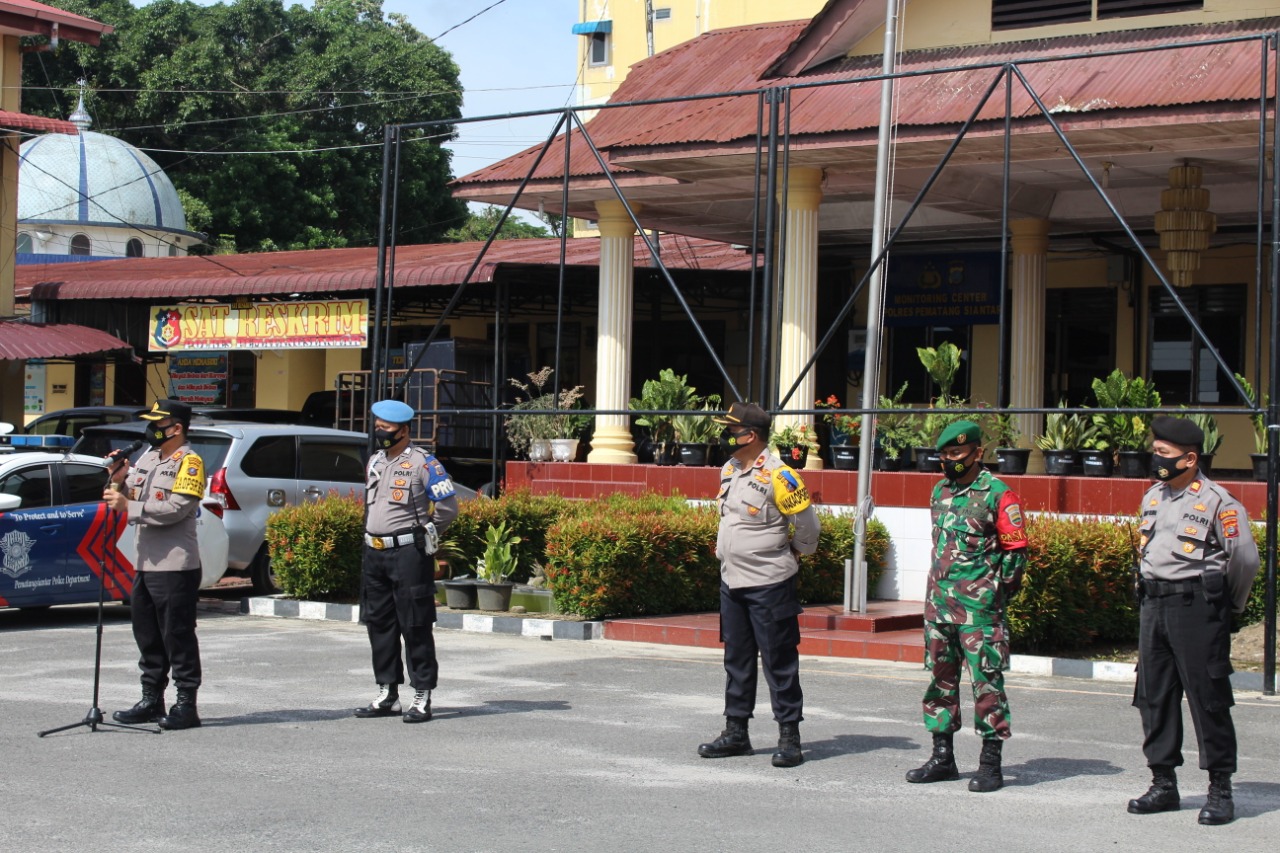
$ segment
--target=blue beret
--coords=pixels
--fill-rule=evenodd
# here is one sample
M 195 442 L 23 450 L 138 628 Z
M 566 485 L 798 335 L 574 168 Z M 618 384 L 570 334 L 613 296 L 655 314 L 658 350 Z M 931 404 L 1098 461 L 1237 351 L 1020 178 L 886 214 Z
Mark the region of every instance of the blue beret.
M 965 447 L 981 443 L 981 432 L 979 427 L 976 423 L 966 420 L 962 420 L 953 423 L 944 429 L 937 440 L 936 449 L 940 451 L 949 446 L 956 446 Z
M 401 401 L 389 399 L 377 402 L 370 408 L 374 417 L 390 423 L 407 423 L 413 420 L 415 413 L 413 408 Z

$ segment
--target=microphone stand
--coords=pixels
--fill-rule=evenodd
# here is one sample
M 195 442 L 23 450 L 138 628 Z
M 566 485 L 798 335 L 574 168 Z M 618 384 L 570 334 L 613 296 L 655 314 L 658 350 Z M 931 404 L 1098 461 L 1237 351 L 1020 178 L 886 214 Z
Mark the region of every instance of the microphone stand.
M 161 734 L 161 729 L 105 721 L 99 705 L 100 676 L 106 577 L 107 573 L 106 554 L 116 520 L 116 511 L 107 508 L 103 523 L 100 539 L 101 548 L 98 553 L 99 573 L 99 594 L 97 610 L 96 638 L 92 705 L 83 719 L 77 722 L 38 732 L 38 737 L 42 738 L 48 735 L 84 726 L 89 728 L 91 732 L 97 732 L 100 726 L 134 731 L 144 733 Z M 109 489 L 120 491 L 121 484 L 109 480 Z M 124 455 L 126 462 L 128 457 Z

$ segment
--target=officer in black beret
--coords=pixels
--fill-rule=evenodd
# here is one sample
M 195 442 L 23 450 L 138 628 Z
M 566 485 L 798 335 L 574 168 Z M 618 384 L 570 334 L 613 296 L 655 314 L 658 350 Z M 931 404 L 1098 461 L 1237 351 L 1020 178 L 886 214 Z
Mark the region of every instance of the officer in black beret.
M 1157 481 L 1143 496 L 1139 544 L 1140 647 L 1133 704 L 1140 710 L 1144 733 L 1144 752 L 1153 776 L 1149 791 L 1128 803 L 1129 813 L 1146 814 L 1176 810 L 1180 804 L 1175 768 L 1183 763 L 1181 748 L 1183 730 L 1181 701 L 1185 691 L 1196 731 L 1200 766 L 1209 772 L 1208 798 L 1198 817 L 1199 824 L 1218 825 L 1234 820 L 1231 777 L 1237 766 L 1237 742 L 1229 708 L 1234 704 L 1230 678 L 1230 614 L 1244 609 L 1259 563 L 1259 555 L 1245 509 L 1234 497 L 1198 469 L 1204 436 L 1197 424 L 1182 418 L 1156 417 L 1152 424 L 1153 442 L 1152 475 Z

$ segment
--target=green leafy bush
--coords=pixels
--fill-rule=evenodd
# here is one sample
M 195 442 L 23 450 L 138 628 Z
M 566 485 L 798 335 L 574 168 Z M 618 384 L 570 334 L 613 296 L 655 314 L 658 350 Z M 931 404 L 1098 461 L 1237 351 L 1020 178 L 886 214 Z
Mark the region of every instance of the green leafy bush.
M 326 500 L 283 507 L 268 519 L 266 534 L 272 565 L 285 594 L 299 599 L 318 600 L 354 599 L 359 591 L 363 542 L 363 504 L 360 498 L 331 494 Z
M 459 514 L 445 534 L 451 574 L 455 576 L 463 574 L 474 575 L 477 563 L 484 553 L 483 537 L 486 529 L 505 522 L 509 531 L 520 538 L 520 542 L 512 547 L 519 569 L 508 579 L 519 584 L 528 581 L 535 562 L 544 563 L 547 531 L 557 519 L 575 505 L 573 501 L 557 496 L 534 496 L 528 489 L 507 492 L 499 499 L 468 501 L 459 505 Z

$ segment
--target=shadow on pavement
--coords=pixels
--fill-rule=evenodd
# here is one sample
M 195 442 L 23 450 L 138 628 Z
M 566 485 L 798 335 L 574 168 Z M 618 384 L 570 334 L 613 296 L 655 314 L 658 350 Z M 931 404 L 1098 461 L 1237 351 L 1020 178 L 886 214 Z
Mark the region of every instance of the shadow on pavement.
M 1019 764 L 1004 766 L 1003 771 L 1006 786 L 1028 786 L 1082 776 L 1109 776 L 1127 772 L 1123 769 L 1104 760 L 1086 759 L 1049 758 L 1038 758 Z M 972 760 L 976 768 L 976 755 Z M 1141 787 L 1147 783 L 1142 782 Z
M 1235 800 L 1237 820 L 1260 816 L 1269 812 L 1280 811 L 1280 783 L 1250 782 L 1233 782 L 1233 795 Z M 1196 808 L 1203 807 L 1205 797 L 1197 797 Z M 1185 780 L 1180 779 L 1180 788 L 1185 788 Z M 1186 805 L 1188 801 L 1184 795 L 1182 804 Z
M 540 701 L 508 700 L 485 701 L 481 706 L 433 708 L 433 718 L 438 719 L 450 717 L 484 716 L 488 715 L 540 711 L 568 711 L 572 706 L 567 702 L 562 700 Z
M 839 735 L 826 740 L 809 742 L 804 740 L 804 753 L 807 761 L 817 761 L 844 755 L 854 755 L 889 749 L 905 750 L 918 748 L 918 744 L 911 738 L 896 736 Z
M 224 727 L 246 725 L 299 722 L 317 722 L 330 721 L 352 717 L 353 709 L 283 709 L 271 711 L 261 711 L 242 715 L 223 717 L 214 717 L 202 716 L 202 726 L 207 727 Z

